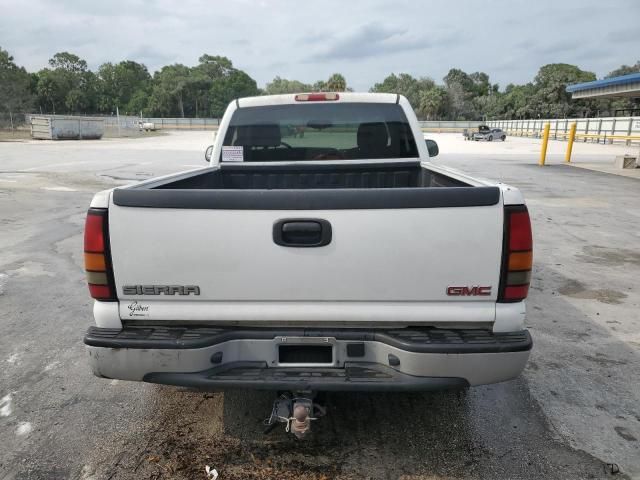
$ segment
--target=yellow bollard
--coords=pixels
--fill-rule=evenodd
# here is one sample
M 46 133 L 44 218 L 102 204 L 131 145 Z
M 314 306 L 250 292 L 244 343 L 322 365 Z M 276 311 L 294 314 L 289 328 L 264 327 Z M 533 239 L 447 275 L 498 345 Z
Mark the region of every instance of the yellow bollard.
M 539 165 L 544 166 L 545 164 L 547 148 L 549 138 L 550 128 L 550 123 L 546 123 L 548 124 L 545 124 L 542 142 L 542 147 L 541 149 Z
M 575 122 L 571 125 L 568 139 L 568 143 L 565 158 L 565 162 L 570 163 L 571 159 L 572 149 L 575 137 L 577 127 L 577 123 Z

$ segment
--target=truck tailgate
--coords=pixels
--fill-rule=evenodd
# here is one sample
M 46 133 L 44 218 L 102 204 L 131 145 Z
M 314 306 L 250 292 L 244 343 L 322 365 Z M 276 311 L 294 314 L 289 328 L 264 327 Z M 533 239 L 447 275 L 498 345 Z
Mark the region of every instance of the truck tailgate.
M 356 323 L 361 322 L 423 324 L 446 322 L 493 322 L 500 274 L 503 226 L 503 209 L 501 201 L 493 205 L 468 207 L 316 210 L 237 210 L 128 207 L 110 203 L 109 230 L 114 274 L 122 319 L 149 320 L 264 323 Z M 281 219 L 324 219 L 331 224 L 332 236 L 329 245 L 313 248 L 284 247 L 274 242 L 274 225 Z M 472 286 L 491 287 L 489 295 L 475 295 Z M 182 287 L 195 286 L 199 291 L 188 291 L 166 286 Z M 452 291 L 448 287 L 470 287 Z

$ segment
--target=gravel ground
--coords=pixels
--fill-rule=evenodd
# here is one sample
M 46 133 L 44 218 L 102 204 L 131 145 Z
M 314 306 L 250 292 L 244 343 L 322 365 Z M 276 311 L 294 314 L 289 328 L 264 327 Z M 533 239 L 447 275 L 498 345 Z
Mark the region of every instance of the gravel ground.
M 314 435 L 306 442 L 297 442 L 279 429 L 263 437 L 261 423 L 270 408 L 271 395 L 255 392 L 202 393 L 152 385 L 97 379 L 88 372 L 81 336 L 91 323 L 91 306 L 82 269 L 82 231 L 85 212 L 94 192 L 111 186 L 205 165 L 202 152 L 211 139 L 211 132 L 182 132 L 154 138 L 67 142 L 0 143 L 0 382 L 0 478 L 5 479 L 205 479 L 205 464 L 217 468 L 221 479 L 270 478 L 402 478 L 406 480 L 444 478 L 612 478 L 610 462 L 622 469 L 614 478 L 640 478 L 640 295 L 636 289 L 640 271 L 640 183 L 636 180 L 560 165 L 564 144 L 551 145 L 548 168 L 537 167 L 538 142 L 526 139 L 509 139 L 504 143 L 463 142 L 459 135 L 428 135 L 438 141 L 442 152 L 436 161 L 479 176 L 503 180 L 524 190 L 534 222 L 536 257 L 528 320 L 536 345 L 525 374 L 512 382 L 470 389 L 467 393 L 373 395 L 335 394 L 328 397 L 329 415 L 314 426 Z M 625 147 L 576 144 L 576 161 L 608 162 Z

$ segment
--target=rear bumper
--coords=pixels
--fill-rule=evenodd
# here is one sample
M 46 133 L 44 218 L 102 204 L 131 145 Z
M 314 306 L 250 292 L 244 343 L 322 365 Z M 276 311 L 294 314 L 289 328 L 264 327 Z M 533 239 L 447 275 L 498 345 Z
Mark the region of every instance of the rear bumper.
M 366 391 L 415 391 L 436 390 L 499 382 L 516 377 L 524 368 L 532 346 L 531 337 L 528 332 L 493 333 L 485 330 L 403 329 L 397 330 L 331 329 L 309 329 L 133 327 L 106 329 L 91 327 L 85 337 L 92 369 L 96 376 L 217 390 L 236 389 Z M 322 346 L 332 353 L 320 363 L 282 363 L 279 353 L 283 345 Z

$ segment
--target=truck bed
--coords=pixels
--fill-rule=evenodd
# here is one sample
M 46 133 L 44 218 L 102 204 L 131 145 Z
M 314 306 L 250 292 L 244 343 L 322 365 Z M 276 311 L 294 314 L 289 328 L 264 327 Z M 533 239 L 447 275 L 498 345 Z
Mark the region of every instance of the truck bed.
M 339 165 L 334 163 L 325 165 L 222 165 L 219 169 L 201 172 L 154 186 L 151 188 L 172 189 L 315 189 L 338 188 L 406 188 L 466 186 L 466 184 L 423 168 L 419 162 L 400 162 L 385 164 L 376 163 Z
M 410 208 L 455 207 L 495 205 L 498 201 L 500 193 L 498 187 L 476 187 L 425 168 L 418 162 L 405 162 L 392 163 L 332 164 L 266 165 L 223 165 L 218 168 L 185 173 L 115 190 L 113 200 L 116 205 L 129 207 L 180 208 L 287 210 Z

